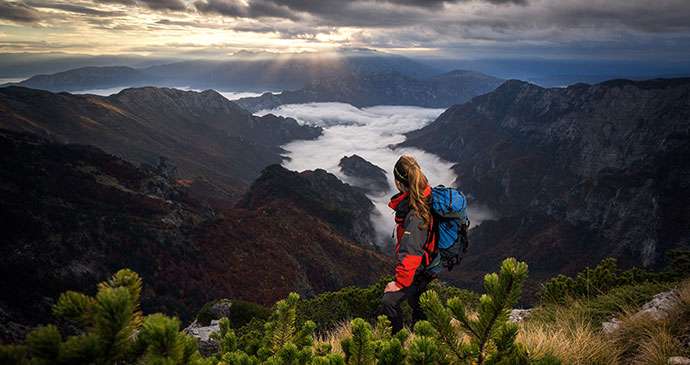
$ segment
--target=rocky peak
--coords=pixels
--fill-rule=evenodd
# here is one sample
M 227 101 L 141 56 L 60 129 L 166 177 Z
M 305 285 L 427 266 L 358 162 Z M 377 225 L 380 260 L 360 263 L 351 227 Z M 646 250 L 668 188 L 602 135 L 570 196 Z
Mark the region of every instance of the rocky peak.
M 304 211 L 307 215 L 320 218 L 340 232 L 351 238 L 360 245 L 374 246 L 376 237 L 370 218 L 374 206 L 361 189 L 353 187 L 340 181 L 337 177 L 321 169 L 304 171 L 300 173 L 288 170 L 279 165 L 271 165 L 264 169 L 261 176 L 251 186 L 248 193 L 238 202 L 237 206 L 242 208 L 257 209 L 263 206 L 269 206 L 279 201 L 285 202 L 297 209 Z
M 353 185 L 364 189 L 374 194 L 386 193 L 390 188 L 386 175 L 384 170 L 355 154 L 349 157 L 346 156 L 341 159 L 338 166 L 341 168 L 341 172 L 346 175 L 354 178 Z

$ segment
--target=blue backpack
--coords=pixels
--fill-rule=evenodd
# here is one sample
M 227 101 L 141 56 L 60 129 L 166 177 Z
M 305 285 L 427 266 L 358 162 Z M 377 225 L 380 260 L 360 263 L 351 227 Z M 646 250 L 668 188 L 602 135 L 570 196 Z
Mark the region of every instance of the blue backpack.
M 431 198 L 432 212 L 434 221 L 433 228 L 436 239 L 436 244 L 442 265 L 451 271 L 454 265 L 458 264 L 461 260 L 460 253 L 466 253 L 468 245 L 467 231 L 470 224 L 466 210 L 466 200 L 463 194 L 455 189 L 440 185 L 431 189 Z

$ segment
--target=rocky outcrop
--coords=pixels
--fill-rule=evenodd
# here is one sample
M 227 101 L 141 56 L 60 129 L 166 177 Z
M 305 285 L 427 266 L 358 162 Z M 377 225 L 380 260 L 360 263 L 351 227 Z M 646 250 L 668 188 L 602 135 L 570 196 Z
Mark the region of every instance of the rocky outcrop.
M 656 321 L 665 319 L 672 315 L 679 302 L 677 296 L 677 290 L 672 290 L 670 291 L 656 294 L 651 300 L 643 305 L 638 312 L 633 315 L 633 318 L 641 316 L 649 318 Z M 611 321 L 605 322 L 602 325 L 602 331 L 606 334 L 612 334 L 620 328 L 621 321 L 616 318 L 612 318 Z
M 209 326 L 202 326 L 195 320 L 193 323 L 182 331 L 197 340 L 199 351 L 203 357 L 208 357 L 218 352 L 219 346 L 218 342 L 211 338 L 210 335 L 214 332 L 220 333 L 219 320 L 212 320 Z
M 341 168 L 341 172 L 346 175 L 353 178 L 352 185 L 359 187 L 375 195 L 387 192 L 389 191 L 390 187 L 384 170 L 357 155 L 353 155 L 349 157 L 346 156 L 341 159 L 338 166 Z
M 314 102 L 339 102 L 348 103 L 358 107 L 364 107 L 376 105 L 411 105 L 427 107 L 447 107 L 454 104 L 465 102 L 476 96 L 490 92 L 502 83 L 502 79 L 497 78 L 471 71 L 455 71 L 433 77 L 423 78 L 417 78 L 405 75 L 399 72 L 388 70 L 383 70 L 370 73 L 360 73 L 336 76 L 315 81 L 300 90 L 294 91 L 285 91 L 279 94 L 266 93 L 259 97 L 244 98 L 237 100 L 238 104 L 251 111 L 271 109 L 283 104 L 292 104 Z
M 508 319 L 511 322 L 515 323 L 519 323 L 528 319 L 531 318 L 531 309 L 512 309 Z
M 404 145 L 422 148 L 456 164 L 458 183 L 474 204 L 487 206 L 497 211 L 499 218 L 482 224 L 472 232 L 471 242 L 482 242 L 482 250 L 468 255 L 465 265 L 475 273 L 485 272 L 502 257 L 515 255 L 530 263 L 531 279 L 546 279 L 559 273 L 572 274 L 607 257 L 615 257 L 623 267 L 665 265 L 664 252 L 671 248 L 687 249 L 690 242 L 690 207 L 679 202 L 690 200 L 690 96 L 690 79 L 659 79 L 640 82 L 615 80 L 595 85 L 578 84 L 564 89 L 546 89 L 516 80 L 508 81 L 493 92 L 449 109 L 427 127 L 410 133 Z

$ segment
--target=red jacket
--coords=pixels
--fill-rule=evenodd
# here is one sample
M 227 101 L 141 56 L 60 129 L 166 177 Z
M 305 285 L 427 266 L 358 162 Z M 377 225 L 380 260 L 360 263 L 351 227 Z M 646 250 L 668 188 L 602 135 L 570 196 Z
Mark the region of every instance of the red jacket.
M 397 262 L 395 282 L 398 287 L 402 289 L 411 285 L 417 271 L 421 271 L 433 261 L 439 260 L 430 259 L 425 249 L 426 242 L 432 239 L 430 229 L 421 230 L 418 226 L 424 222 L 416 216 L 416 212 L 409 209 L 409 192 L 396 194 L 390 201 L 389 206 L 396 211 L 396 215 L 395 220 L 397 224 L 396 229 L 397 242 L 396 247 L 396 260 Z M 427 197 L 432 192 L 428 185 L 424 192 Z

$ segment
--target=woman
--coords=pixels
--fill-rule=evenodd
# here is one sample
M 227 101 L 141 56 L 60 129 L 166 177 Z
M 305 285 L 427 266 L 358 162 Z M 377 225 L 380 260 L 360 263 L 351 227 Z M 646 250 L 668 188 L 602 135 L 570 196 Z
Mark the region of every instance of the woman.
M 431 257 L 426 248 L 435 243 L 431 228 L 433 223 L 429 198 L 431 189 L 426 178 L 413 156 L 401 156 L 394 168 L 395 183 L 400 193 L 392 197 L 389 206 L 395 210 L 396 232 L 397 236 L 396 255 L 397 264 L 395 279 L 386 285 L 382 301 L 384 314 L 387 315 L 392 324 L 393 333 L 397 333 L 403 326 L 401 304 L 403 300 L 407 300 L 413 310 L 413 323 L 426 318 L 419 304 L 419 297 L 425 290 L 428 283 L 437 275 L 441 268 L 439 257 Z

